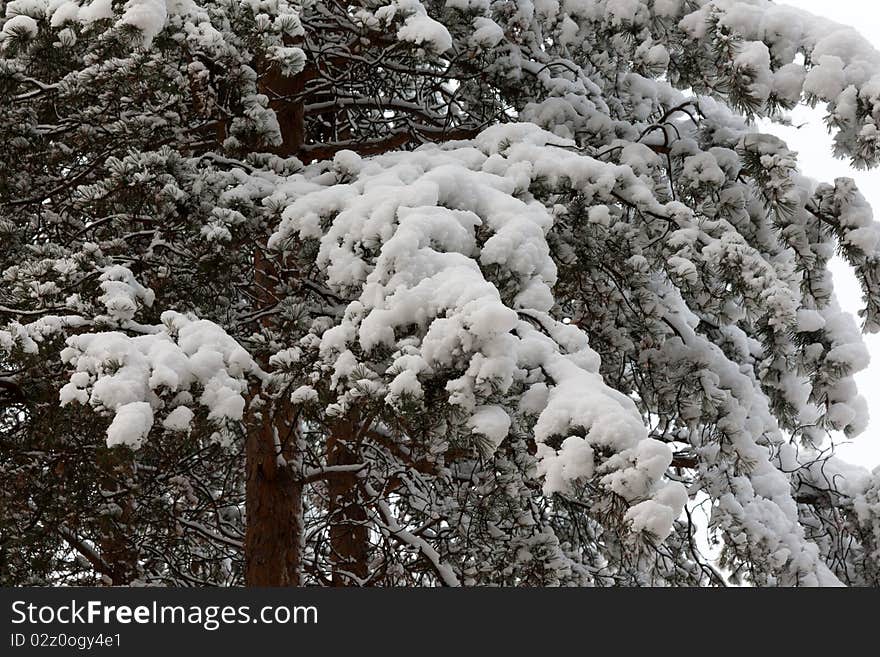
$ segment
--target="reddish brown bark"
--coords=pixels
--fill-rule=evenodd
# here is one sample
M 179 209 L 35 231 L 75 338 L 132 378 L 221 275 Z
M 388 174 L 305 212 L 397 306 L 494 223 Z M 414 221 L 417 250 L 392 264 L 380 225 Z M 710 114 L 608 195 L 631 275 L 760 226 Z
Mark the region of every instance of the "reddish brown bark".
M 332 586 L 348 586 L 356 583 L 355 578 L 363 580 L 368 576 L 369 540 L 366 511 L 361 501 L 357 472 L 338 472 L 329 478 L 328 486 L 331 554 L 332 571 L 331 580 Z M 359 424 L 354 416 L 332 424 L 327 443 L 327 467 L 355 465 L 360 462 L 357 450 Z
M 112 496 L 107 500 L 115 511 L 101 516 L 99 523 L 101 534 L 98 544 L 100 548 L 100 558 L 104 566 L 99 572 L 110 580 L 109 584 L 113 586 L 123 586 L 131 584 L 138 574 L 138 553 L 131 540 L 132 532 L 128 531 L 134 510 L 131 496 L 125 489 L 125 481 L 133 474 L 132 455 L 129 450 L 117 448 L 99 449 L 99 467 L 102 472 L 101 489 Z
M 246 496 L 245 581 L 247 586 L 297 586 L 301 583 L 303 516 L 301 474 L 291 466 L 297 459 L 296 422 L 291 405 L 285 400 L 277 400 L 257 410 L 246 437 Z M 304 113 L 301 95 L 311 73 L 307 71 L 290 78 L 283 76 L 277 67 L 271 67 L 261 82 L 261 91 L 267 94 L 280 126 L 282 143 L 274 149 L 278 155 L 289 156 L 299 151 L 304 141 Z M 278 302 L 276 292 L 278 270 L 273 261 L 259 247 L 254 254 L 254 294 L 258 309 L 268 309 Z M 261 320 L 263 328 L 271 328 L 272 319 L 268 315 Z M 260 391 L 257 386 L 251 399 L 259 399 Z M 269 362 L 261 362 L 265 369 Z
M 271 401 L 260 398 L 260 386 L 256 385 L 251 399 L 259 402 L 249 426 L 246 441 L 246 498 L 245 581 L 247 586 L 296 586 L 300 584 L 303 522 L 302 513 L 302 484 L 297 469 L 291 466 L 297 459 L 297 422 L 290 403 L 285 399 Z M 258 248 L 254 255 L 254 288 L 259 308 L 269 308 L 278 301 L 275 295 L 277 268 Z M 271 320 L 265 318 L 261 321 L 265 327 Z
M 283 157 L 295 156 L 300 150 L 305 140 L 304 105 L 302 96 L 307 82 L 314 77 L 313 66 L 307 66 L 305 70 L 296 76 L 285 77 L 277 67 L 270 68 L 261 82 L 261 91 L 270 98 L 269 107 L 274 111 L 279 124 L 282 139 L 282 143 L 273 149 L 275 153 Z
M 245 579 L 247 586 L 299 586 L 302 560 L 302 485 L 293 469 L 286 461 L 295 457 L 295 447 L 293 419 L 289 415 L 289 405 L 284 403 L 280 409 L 264 408 L 259 422 L 255 421 L 247 437 L 246 452 L 247 481 L 246 496 Z

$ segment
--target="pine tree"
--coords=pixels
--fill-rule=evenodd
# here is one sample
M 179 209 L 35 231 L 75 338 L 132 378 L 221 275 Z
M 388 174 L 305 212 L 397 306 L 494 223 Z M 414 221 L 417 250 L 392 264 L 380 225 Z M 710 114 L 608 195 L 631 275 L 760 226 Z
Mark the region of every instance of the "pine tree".
M 796 152 L 756 127 L 756 118 L 780 120 L 799 103 L 826 104 L 837 155 L 865 168 L 880 162 L 880 54 L 853 31 L 766 0 L 302 0 L 10 0 L 0 32 L 0 410 L 0 584 L 291 585 L 365 586 L 438 585 L 875 585 L 880 584 L 880 477 L 834 457 L 834 435 L 856 436 L 867 427 L 867 408 L 852 379 L 868 359 L 858 325 L 837 304 L 827 264 L 836 253 L 848 261 L 864 289 L 863 331 L 880 330 L 880 227 L 851 179 L 816 185 L 798 172 Z M 721 558 L 705 554 L 704 541 L 718 542 Z M 707 528 L 696 520 L 702 508 L 712 509 Z

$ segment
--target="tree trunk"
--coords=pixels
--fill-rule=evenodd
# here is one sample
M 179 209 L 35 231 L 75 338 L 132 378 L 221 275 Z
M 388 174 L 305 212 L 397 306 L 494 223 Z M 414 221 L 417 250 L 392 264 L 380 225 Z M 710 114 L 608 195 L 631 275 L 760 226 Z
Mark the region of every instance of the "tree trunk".
M 262 419 L 254 423 L 247 436 L 246 453 L 247 480 L 246 487 L 245 581 L 247 586 L 299 586 L 302 558 L 302 486 L 298 474 L 287 461 L 295 456 L 296 444 L 296 427 L 290 425 L 294 420 L 285 411 L 291 410 L 285 402 L 279 410 L 268 406 L 262 409 Z
M 99 449 L 98 456 L 99 469 L 102 473 L 101 488 L 106 493 L 112 493 L 112 502 L 115 506 L 116 512 L 103 515 L 99 520 L 101 535 L 99 540 L 100 556 L 105 568 L 100 571 L 112 586 L 125 586 L 130 584 L 138 577 L 138 553 L 128 532 L 134 510 L 132 497 L 126 490 L 129 480 L 133 474 L 133 455 L 128 449 L 115 448 Z
M 246 441 L 246 500 L 245 581 L 247 586 L 299 586 L 301 582 L 303 526 L 302 487 L 299 470 L 293 466 L 297 457 L 297 429 L 290 404 L 282 399 L 260 409 L 261 415 L 250 427 Z M 302 92 L 305 76 L 286 78 L 273 66 L 261 82 L 261 91 L 269 95 L 271 108 L 275 111 L 282 134 L 282 143 L 275 151 L 285 157 L 296 153 L 303 141 L 303 103 L 278 100 Z M 274 293 L 278 270 L 259 247 L 254 254 L 254 288 L 259 308 L 266 309 L 278 301 Z M 264 328 L 271 328 L 271 319 L 267 317 L 260 321 Z M 260 399 L 258 388 L 251 399 Z M 269 362 L 262 362 L 265 369 Z
M 262 406 L 253 409 L 254 416 L 249 424 L 246 442 L 246 522 L 245 545 L 245 581 L 247 586 L 299 586 L 301 579 L 303 528 L 302 487 L 301 474 L 296 466 L 299 458 L 298 425 L 292 406 L 287 399 L 268 400 L 261 396 L 261 385 L 256 383 L 250 403 L 262 402 Z M 277 268 L 258 248 L 254 254 L 254 289 L 260 308 L 269 308 L 276 303 Z M 260 321 L 265 328 L 271 328 L 271 318 L 265 317 Z M 268 367 L 268 355 L 261 364 L 264 369 Z
M 357 472 L 339 472 L 330 477 L 328 483 L 330 535 L 332 571 L 331 582 L 333 586 L 349 586 L 367 578 L 368 573 L 369 541 L 366 512 L 361 501 Z M 360 463 L 357 445 L 359 424 L 354 416 L 332 425 L 327 444 L 327 467 L 353 465 Z

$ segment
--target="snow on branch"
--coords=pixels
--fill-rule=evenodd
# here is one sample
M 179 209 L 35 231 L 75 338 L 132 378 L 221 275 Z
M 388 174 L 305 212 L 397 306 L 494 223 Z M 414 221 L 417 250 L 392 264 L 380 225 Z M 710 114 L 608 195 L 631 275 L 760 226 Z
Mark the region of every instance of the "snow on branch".
M 341 295 L 356 294 L 340 323 L 324 331 L 317 349 L 323 367 L 332 371 L 331 386 L 338 398 L 326 412 L 340 415 L 355 404 L 364 389 L 393 407 L 424 397 L 424 387 L 442 372 L 458 372 L 443 382 L 449 406 L 467 417 L 459 431 L 488 440 L 492 452 L 505 440 L 514 420 L 524 421 L 523 412 L 537 419 L 538 462 L 546 494 L 570 492 L 574 482 L 597 478 L 599 485 L 633 506 L 626 521 L 661 540 L 668 535 L 687 498 L 680 484 L 662 481 L 673 455 L 668 446 L 650 439 L 633 402 L 606 385 L 598 373 L 599 359 L 582 332 L 551 317 L 557 269 L 545 237 L 555 221 L 544 206 L 531 200 L 528 191 L 536 180 L 545 186 L 590 189 L 597 202 L 620 195 L 641 208 L 671 216 L 681 207 L 661 205 L 628 167 L 612 165 L 565 150 L 558 137 L 526 124 L 490 128 L 471 144 L 445 148 L 431 147 L 362 161 L 351 153 L 337 155 L 336 165 L 357 178 L 351 183 L 297 194 L 269 245 L 279 249 L 296 237 L 315 237 L 317 217 L 332 216 L 332 223 L 320 240 L 318 262 L 326 272 L 328 285 Z M 517 400 L 517 391 L 541 385 L 547 391 L 543 399 L 532 393 L 526 409 Z M 566 439 L 558 450 L 548 444 L 558 437 Z M 385 367 L 385 376 L 369 375 Z M 546 332 L 534 329 L 536 320 Z
M 118 332 L 89 333 L 71 336 L 60 356 L 75 371 L 60 392 L 62 406 L 74 402 L 85 404 L 114 417 L 106 435 L 108 446 L 121 444 L 138 449 L 154 426 L 154 412 L 167 411 L 164 427 L 176 431 L 190 431 L 193 414 L 191 407 L 194 401 L 207 409 L 208 420 L 218 423 L 243 420 L 249 376 L 260 372 L 250 355 L 220 327 L 210 321 L 195 319 L 167 310 L 162 316 L 162 325 L 155 334 L 132 337 Z M 191 391 L 200 390 L 198 399 L 194 400 Z

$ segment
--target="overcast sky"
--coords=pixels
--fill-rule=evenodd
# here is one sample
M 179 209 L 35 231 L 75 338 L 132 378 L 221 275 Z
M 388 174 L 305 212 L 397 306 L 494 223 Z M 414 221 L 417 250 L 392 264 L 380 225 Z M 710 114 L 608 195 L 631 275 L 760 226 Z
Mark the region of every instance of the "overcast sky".
M 822 181 L 832 182 L 834 178 L 844 176 L 852 177 L 874 208 L 875 216 L 880 220 L 880 170 L 862 172 L 851 169 L 846 162 L 834 159 L 831 153 L 831 141 L 823 123 L 824 108 L 820 107 L 815 110 L 800 107 L 792 114 L 793 125 L 808 124 L 797 129 L 778 126 L 771 129 L 785 140 L 793 150 L 798 152 L 801 169 L 804 174 Z M 872 416 L 871 424 L 866 432 L 851 442 L 842 445 L 837 453 L 848 461 L 872 468 L 880 464 L 880 334 L 865 337 L 873 359 L 869 369 L 856 376 L 860 391 L 867 400 Z M 782 4 L 788 4 L 831 19 L 839 23 L 854 26 L 880 49 L 880 5 L 873 0 L 785 0 Z M 845 264 L 837 262 L 833 270 L 841 306 L 855 313 L 861 306 L 860 291 L 855 279 Z

